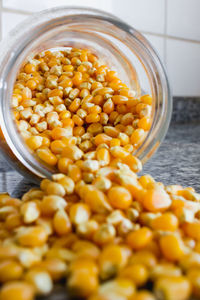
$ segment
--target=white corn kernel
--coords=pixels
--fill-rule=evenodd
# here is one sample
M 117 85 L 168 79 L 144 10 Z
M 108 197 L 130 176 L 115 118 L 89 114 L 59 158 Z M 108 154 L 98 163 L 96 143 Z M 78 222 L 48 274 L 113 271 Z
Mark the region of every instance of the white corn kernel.
M 45 121 L 41 122 L 36 124 L 36 129 L 40 132 L 41 132 L 47 129 L 47 122 Z
M 89 172 L 89 171 L 92 172 L 96 172 L 99 168 L 99 162 L 96 160 L 91 160 L 89 159 L 84 161 L 82 166 L 83 170 Z

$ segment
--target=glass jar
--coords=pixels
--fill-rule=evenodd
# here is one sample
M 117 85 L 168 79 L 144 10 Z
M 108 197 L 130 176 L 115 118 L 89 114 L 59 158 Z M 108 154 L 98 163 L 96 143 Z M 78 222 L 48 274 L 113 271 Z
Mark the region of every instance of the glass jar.
M 135 154 L 144 164 L 157 149 L 164 138 L 168 128 L 171 116 L 172 106 L 172 102 L 168 80 L 165 70 L 157 54 L 145 37 L 133 28 L 114 16 L 110 14 L 97 10 L 85 8 L 62 7 L 43 11 L 34 15 L 16 27 L 1 44 L 0 49 L 0 62 L 1 66 L 0 73 L 0 115 L 1 137 L 0 142 L 1 150 L 7 161 L 16 169 L 34 181 L 45 177 L 49 177 L 55 170 L 50 169 L 39 163 L 29 151 L 18 132 L 11 111 L 11 100 L 13 86 L 18 72 L 21 65 L 27 58 L 33 56 L 37 53 L 47 49 L 67 47 L 86 48 L 90 49 L 107 65 L 118 72 L 119 76 L 126 85 L 136 91 L 136 96 L 140 96 L 143 90 L 146 94 L 151 94 L 153 99 L 152 124 L 151 129 L 143 143 L 137 150 Z

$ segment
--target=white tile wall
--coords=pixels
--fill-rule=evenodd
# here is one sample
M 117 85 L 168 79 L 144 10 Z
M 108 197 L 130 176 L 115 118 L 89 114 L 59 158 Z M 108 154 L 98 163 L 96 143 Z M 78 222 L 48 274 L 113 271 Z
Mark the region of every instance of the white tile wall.
M 193 43 L 171 39 L 167 39 L 167 69 L 172 83 L 173 93 L 178 96 L 182 95 L 189 96 L 200 96 L 200 43 Z
M 0 19 L 2 23 L 0 29 L 0 36 L 5 37 L 10 30 L 33 12 L 57 6 L 66 5 L 83 6 L 101 9 L 116 15 L 143 33 L 153 46 L 160 56 L 167 68 L 174 95 L 183 96 L 200 96 L 200 4 L 200 0 L 0 0 L 0 7 L 2 3 L 0 11 Z
M 2 12 L 2 37 L 4 38 L 17 24 L 21 22 L 28 17 L 30 17 L 23 14 L 8 12 Z
M 167 33 L 170 35 L 177 37 L 181 37 L 187 39 L 191 39 L 195 40 L 200 41 L 200 1 L 198 0 L 167 0 Z
M 58 6 L 82 6 L 91 7 L 99 9 L 103 9 L 111 12 L 112 10 L 112 0 L 2 0 L 3 2 L 3 6 L 7 8 L 15 9 L 16 8 L 29 12 L 34 12 Z
M 164 34 L 164 6 L 165 8 L 164 1 L 166 0 L 113 0 L 113 13 L 120 17 L 136 29 L 151 32 L 159 33 Z
M 156 36 L 155 36 L 151 34 L 144 34 L 144 35 L 148 40 L 156 51 L 160 57 L 163 63 L 165 63 L 165 39 L 164 37 Z

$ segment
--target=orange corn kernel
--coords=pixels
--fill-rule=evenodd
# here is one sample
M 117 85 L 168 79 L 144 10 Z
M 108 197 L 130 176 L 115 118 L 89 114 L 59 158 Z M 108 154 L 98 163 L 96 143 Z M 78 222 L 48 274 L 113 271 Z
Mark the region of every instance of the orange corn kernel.
M 69 218 L 67 214 L 64 210 L 58 210 L 55 214 L 53 220 L 53 225 L 54 229 L 58 235 L 64 235 L 68 234 L 71 230 L 71 223 Z
M 13 260 L 9 259 L 10 260 L 4 260 L 0 262 L 0 280 L 1 284 L 3 282 L 14 280 L 18 280 L 22 276 L 23 270 L 22 266 L 17 262 Z
M 144 129 L 138 128 L 139 129 L 135 129 L 131 136 L 131 142 L 135 147 L 139 145 L 144 141 L 145 135 Z
M 119 273 L 120 277 L 128 278 L 129 279 L 133 281 L 136 286 L 141 286 L 145 284 L 148 278 L 148 271 L 144 265 L 142 264 L 135 264 L 126 267 Z
M 34 247 L 41 246 L 46 242 L 47 238 L 47 234 L 45 230 L 42 226 L 32 226 L 28 227 L 20 227 L 18 233 L 18 242 L 23 246 Z
M 25 282 L 21 281 L 12 281 L 14 282 L 9 282 L 5 284 L 2 288 L 0 292 L 0 299 L 3 300 L 14 300 L 12 299 L 21 300 L 33 300 L 34 298 L 34 288 L 29 284 Z
M 66 276 L 67 272 L 67 266 L 65 262 L 58 258 L 48 258 L 42 261 L 42 262 L 38 264 L 38 267 L 42 269 L 47 271 L 50 275 L 52 279 L 56 281 L 61 279 L 62 278 Z
M 121 144 L 120 139 L 116 138 L 113 138 L 110 142 L 110 147 L 120 146 Z
M 152 103 L 152 97 L 149 95 L 143 95 L 141 98 L 141 102 L 146 104 L 151 105 Z
M 62 140 L 53 140 L 55 141 L 51 142 L 50 147 L 51 151 L 55 154 L 61 154 L 66 145 L 65 144 Z
M 48 147 L 42 147 L 38 149 L 37 150 L 37 154 L 40 159 L 46 163 L 51 166 L 55 166 L 57 162 L 57 157 L 52 153 Z
M 62 173 L 67 174 L 68 172 L 68 168 L 70 164 L 72 164 L 73 161 L 70 159 L 66 157 L 62 157 L 58 159 L 58 170 Z
M 125 188 L 120 186 L 113 186 L 108 192 L 108 198 L 109 202 L 113 208 L 122 209 L 126 209 L 131 205 L 132 201 L 132 196 L 130 192 Z
M 81 189 L 81 197 L 90 207 L 93 212 L 102 213 L 104 213 L 112 210 L 112 208 L 110 205 L 106 196 L 103 192 L 99 190 L 95 187 L 94 186 L 84 185 Z
M 162 253 L 166 259 L 172 261 L 176 261 L 183 257 L 185 253 L 185 249 L 184 244 L 180 237 L 179 237 L 174 234 L 169 234 L 162 236 L 160 239 L 160 246 Z
M 100 115 L 97 113 L 91 113 L 87 115 L 85 119 L 87 123 L 95 123 L 100 121 Z
M 101 134 L 96 135 L 94 141 L 96 146 L 100 145 L 101 144 L 105 144 L 109 145 L 109 144 L 112 139 L 111 137 L 103 133 L 99 133 Z
M 154 212 L 159 211 L 163 211 L 169 208 L 171 204 L 171 200 L 169 196 L 163 189 L 154 188 L 146 191 L 142 201 L 144 208 L 148 210 L 149 211 Z
M 173 214 L 169 212 L 165 212 L 167 213 L 163 213 L 162 215 L 157 217 L 151 221 L 151 225 L 152 229 L 157 230 L 174 231 L 178 228 L 178 221 L 177 217 Z
M 154 293 L 149 292 L 151 291 L 145 290 L 141 290 L 137 292 L 136 292 L 132 298 L 129 299 L 132 300 L 156 300 L 156 299 L 153 294 Z
M 138 128 L 140 128 L 144 130 L 145 131 L 149 131 L 151 127 L 151 119 L 148 117 L 144 117 L 139 120 L 137 126 L 138 124 Z
M 147 227 L 143 227 L 139 229 L 128 234 L 127 237 L 126 241 L 127 243 L 132 249 L 139 250 L 143 248 L 148 245 L 148 244 L 152 239 L 153 235 L 152 231 L 148 228 Z
M 107 279 L 115 275 L 127 264 L 129 255 L 127 250 L 127 252 L 126 253 L 126 248 L 118 245 L 114 245 L 110 244 L 110 245 L 105 246 L 100 254 L 99 258 L 100 276 L 103 280 Z
M 74 164 L 75 165 L 70 165 L 68 168 L 68 175 L 75 183 L 79 181 L 80 179 L 81 181 L 82 175 L 81 169 L 78 166 Z
M 198 241 L 200 241 L 200 221 L 198 220 L 196 220 L 192 222 L 187 222 L 183 224 L 183 230 L 187 236 L 188 236 Z
M 154 291 L 156 296 L 161 294 L 164 295 L 165 298 L 163 299 L 176 299 L 185 300 L 190 298 L 191 292 L 191 285 L 189 281 L 186 277 L 182 276 L 177 277 L 163 276 L 157 280 L 154 287 Z
M 110 155 L 109 151 L 105 148 L 100 148 L 102 149 L 97 150 L 96 155 L 97 159 L 99 162 L 101 166 L 105 166 L 109 164 L 110 162 Z
M 36 70 L 36 66 L 30 63 L 27 63 L 24 68 L 24 71 L 29 74 L 32 73 L 34 73 Z

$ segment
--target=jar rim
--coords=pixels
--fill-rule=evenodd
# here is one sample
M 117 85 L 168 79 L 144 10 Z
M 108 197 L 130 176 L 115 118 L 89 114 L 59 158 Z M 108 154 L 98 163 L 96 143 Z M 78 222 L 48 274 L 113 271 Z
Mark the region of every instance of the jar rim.
M 25 167 L 28 171 L 32 173 L 32 178 L 50 177 L 51 173 L 40 164 L 26 148 L 23 142 L 15 130 L 16 128 L 13 123 L 12 117 L 7 114 L 6 109 L 9 110 L 9 103 L 4 101 L 6 95 L 10 100 L 13 86 L 9 85 L 7 79 L 11 77 L 8 69 L 12 67 L 16 58 L 20 56 L 21 49 L 24 45 L 23 37 L 27 43 L 32 41 L 33 37 L 27 35 L 31 30 L 35 29 L 34 33 L 35 37 L 42 30 L 47 30 L 47 24 L 52 23 L 52 26 L 56 26 L 58 19 L 64 18 L 77 17 L 81 15 L 86 15 L 110 23 L 114 26 L 127 34 L 130 39 L 136 39 L 147 57 L 149 61 L 145 63 L 150 64 L 149 69 L 152 74 L 150 76 L 154 77 L 154 83 L 156 87 L 157 99 L 159 98 L 159 110 L 154 118 L 152 126 L 144 142 L 137 151 L 135 155 L 145 163 L 152 155 L 156 151 L 166 135 L 170 122 L 172 110 L 172 104 L 171 91 L 165 69 L 157 53 L 144 36 L 136 30 L 118 18 L 111 14 L 100 10 L 82 7 L 68 7 L 62 6 L 45 10 L 33 15 L 28 19 L 23 22 L 10 32 L 7 38 L 1 42 L 0 53 L 0 60 L 2 67 L 0 71 L 1 84 L 0 99 L 1 97 L 0 110 L 0 121 L 3 134 L 9 146 L 14 154 Z M 11 81 L 15 79 L 12 73 L 13 77 Z M 20 38 L 22 42 L 19 44 Z

